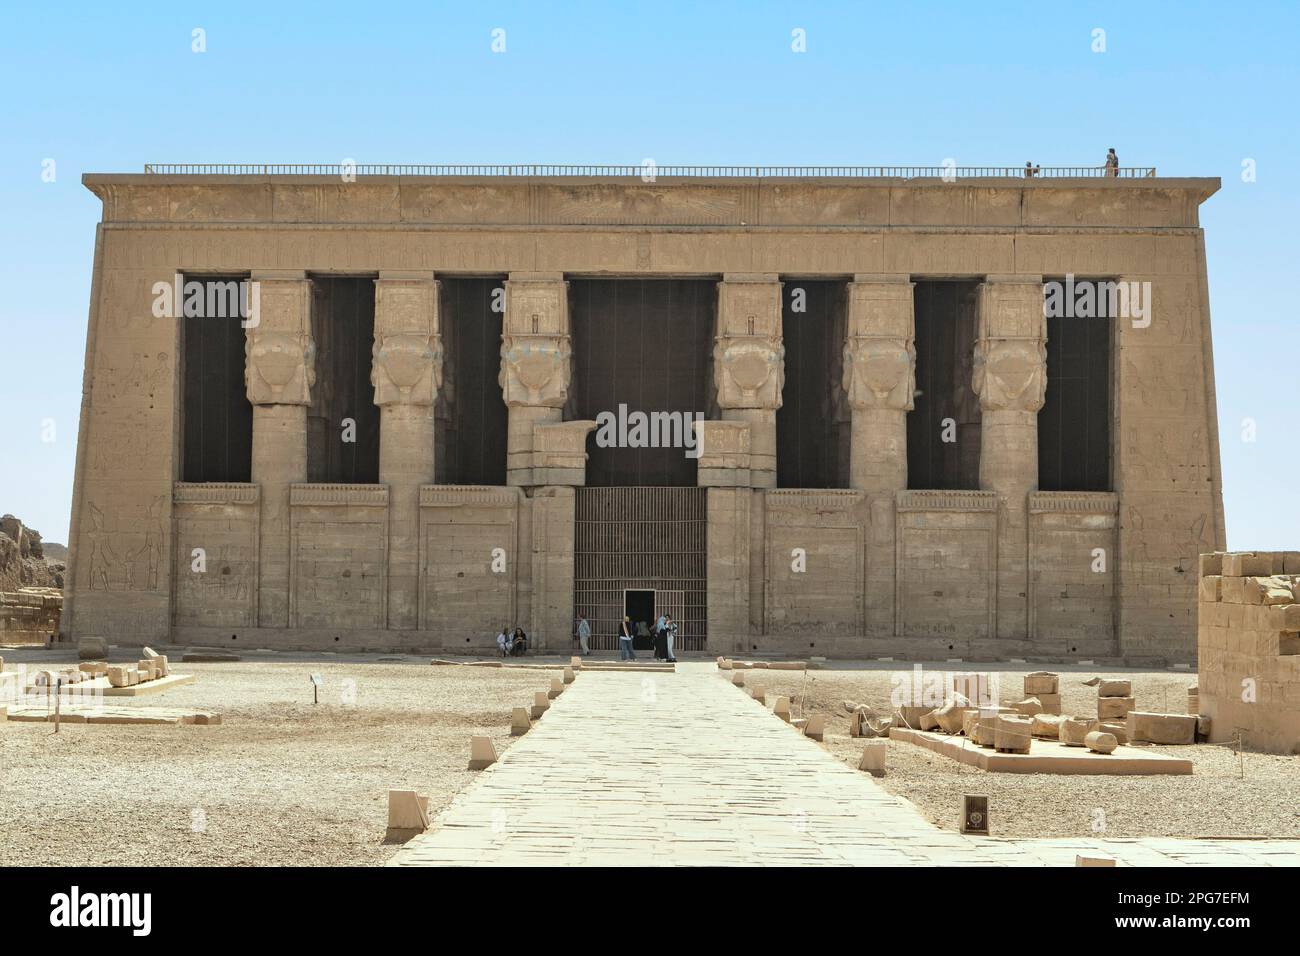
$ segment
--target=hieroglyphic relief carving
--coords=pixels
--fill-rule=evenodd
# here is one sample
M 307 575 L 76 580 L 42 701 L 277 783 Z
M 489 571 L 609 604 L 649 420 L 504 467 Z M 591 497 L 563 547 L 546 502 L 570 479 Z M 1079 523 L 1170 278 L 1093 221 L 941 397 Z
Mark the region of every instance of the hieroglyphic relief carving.
M 375 404 L 380 405 L 399 403 L 427 405 L 434 404 L 443 382 L 443 346 L 440 335 L 439 306 L 439 283 L 431 279 L 386 278 L 382 276 L 376 284 L 376 307 L 371 381 L 375 389 Z
M 987 338 L 981 336 L 977 341 L 974 354 L 973 387 L 984 411 L 998 410 L 1039 411 L 1044 404 L 1046 385 L 1046 345 L 1043 339 L 1009 339 Z
M 508 334 L 503 337 L 501 352 L 502 362 L 499 381 L 507 405 L 539 406 L 561 408 L 566 403 L 570 384 L 572 351 L 569 336 L 523 335 Z
M 719 310 L 713 357 L 718 406 L 723 409 L 760 409 L 775 410 L 781 407 L 784 382 L 784 348 L 782 334 L 782 283 L 774 280 L 741 278 L 725 278 L 719 285 Z
M 437 334 L 401 333 L 375 337 L 371 380 L 375 390 L 375 405 L 383 405 L 392 403 L 433 404 L 442 384 L 443 372 L 443 350 Z
M 316 346 L 312 333 L 313 292 L 311 283 L 305 278 L 255 277 L 260 291 L 260 304 L 256 323 L 247 326 L 245 376 L 247 396 L 251 404 L 312 404 L 312 388 L 316 382 L 315 363 Z
M 311 389 L 315 382 L 315 347 L 310 335 L 304 332 L 263 331 L 250 328 L 246 343 L 246 359 L 245 378 L 248 400 L 253 404 L 311 404 Z
M 714 356 L 719 407 L 732 409 L 749 408 L 780 409 L 782 402 L 782 391 L 784 384 L 784 347 L 779 337 L 755 335 L 720 335 L 715 343 Z
M 567 282 L 551 279 L 512 278 L 506 282 L 506 310 L 502 341 L 499 381 L 506 405 L 563 408 L 567 401 L 572 378 L 573 354 L 569 329 Z
M 912 410 L 914 402 L 916 353 L 912 338 L 893 338 L 854 335 L 846 343 L 843 350 L 843 387 L 850 405 L 855 409 L 878 408 L 889 408 L 897 410 Z
M 168 495 L 160 495 L 152 498 L 146 508 L 146 516 L 143 524 L 124 526 L 120 518 L 110 522 L 94 501 L 88 502 L 91 526 L 85 533 L 89 548 L 87 565 L 90 590 L 111 591 L 155 591 L 159 588 L 166 532 Z

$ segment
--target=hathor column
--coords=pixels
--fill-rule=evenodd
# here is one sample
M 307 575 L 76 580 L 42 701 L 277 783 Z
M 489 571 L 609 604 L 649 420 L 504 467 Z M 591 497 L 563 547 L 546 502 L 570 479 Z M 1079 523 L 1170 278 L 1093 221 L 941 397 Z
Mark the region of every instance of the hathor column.
M 568 284 L 559 273 L 511 273 L 506 283 L 506 309 L 502 334 L 500 384 L 508 410 L 507 483 L 511 485 L 533 486 L 534 425 L 560 422 L 569 391 L 572 356 L 568 301 Z
M 250 319 L 246 335 L 246 392 L 253 409 L 251 480 L 261 487 L 258 622 L 261 627 L 288 627 L 290 546 L 289 485 L 307 480 L 307 413 L 315 377 L 315 348 L 311 334 L 311 283 L 303 272 L 253 272 L 259 309 Z
M 594 421 L 563 422 L 563 408 L 568 398 L 573 369 L 567 283 L 559 273 L 511 273 L 506 284 L 506 309 L 502 335 L 500 385 L 508 409 L 507 484 L 533 488 L 529 493 L 531 602 L 529 620 L 537 649 L 568 649 L 573 625 L 575 486 L 585 483 L 586 435 L 595 425 Z
M 439 316 L 439 284 L 431 275 L 382 271 L 376 281 L 374 338 L 371 380 L 374 387 L 374 401 L 380 408 L 380 445 L 379 480 L 389 488 L 388 628 L 394 629 L 418 628 L 419 528 L 420 486 L 435 481 L 435 405 L 442 380 L 443 362 Z
M 1038 487 L 1038 413 L 1044 403 L 1046 383 L 1046 324 L 1041 276 L 988 276 L 978 294 L 978 334 L 974 357 L 973 387 L 981 402 L 980 488 L 998 494 L 997 639 L 1026 640 L 1028 633 L 1028 541 L 1027 496 Z
M 867 492 L 871 521 L 868 541 L 866 595 L 868 633 L 887 638 L 895 633 L 895 529 L 894 506 L 897 492 L 907 489 L 907 412 L 912 409 L 915 387 L 914 286 L 907 275 L 858 275 L 848 287 L 848 324 L 843 359 L 843 383 L 851 409 L 850 487 Z
M 750 482 L 753 488 L 775 488 L 777 483 L 776 458 L 776 412 L 781 407 L 784 378 L 784 348 L 782 338 L 782 283 L 773 275 L 726 275 L 718 285 L 718 310 L 714 354 L 714 376 L 723 420 L 745 422 L 750 425 L 749 442 Z

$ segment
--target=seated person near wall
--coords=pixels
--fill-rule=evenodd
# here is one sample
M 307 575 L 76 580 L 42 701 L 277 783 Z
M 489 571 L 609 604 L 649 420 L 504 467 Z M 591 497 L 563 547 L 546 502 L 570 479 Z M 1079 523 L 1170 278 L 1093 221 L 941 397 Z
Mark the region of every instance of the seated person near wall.
M 501 655 L 505 656 L 509 653 L 511 640 L 510 632 L 507 626 L 503 626 L 497 636 L 496 639 Z
M 526 652 L 528 643 L 527 635 L 520 627 L 516 627 L 513 633 L 509 646 L 509 653 L 513 656 L 521 656 Z

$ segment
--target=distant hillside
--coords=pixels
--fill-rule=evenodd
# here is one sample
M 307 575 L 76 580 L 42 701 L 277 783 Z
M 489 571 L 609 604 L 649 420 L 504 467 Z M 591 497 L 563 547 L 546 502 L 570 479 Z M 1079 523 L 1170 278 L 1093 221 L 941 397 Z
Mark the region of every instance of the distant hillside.
M 44 545 L 39 533 L 25 525 L 13 515 L 5 514 L 0 519 L 0 592 L 14 591 L 25 586 L 63 588 L 68 551 L 64 545 Z M 55 548 L 62 557 L 54 558 L 47 548 Z

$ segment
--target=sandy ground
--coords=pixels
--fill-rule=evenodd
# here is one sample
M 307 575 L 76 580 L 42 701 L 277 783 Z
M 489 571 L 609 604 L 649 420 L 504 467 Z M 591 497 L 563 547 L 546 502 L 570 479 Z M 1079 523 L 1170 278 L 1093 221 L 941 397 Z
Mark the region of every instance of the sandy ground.
M 0 724 L 0 865 L 362 865 L 383 863 L 395 848 L 384 844 L 388 788 L 415 789 L 430 796 L 430 812 L 436 812 L 475 777 L 467 768 L 470 734 L 490 734 L 499 752 L 509 746 L 510 708 L 526 704 L 560 672 L 430 665 L 427 657 L 380 663 L 377 655 L 344 659 L 249 655 L 240 663 L 177 665 L 174 671 L 199 675 L 198 683 L 139 698 L 110 698 L 114 704 L 213 710 L 224 717 L 221 726 L 140 726 L 67 724 L 55 735 L 50 724 L 13 722 Z M 6 651 L 7 670 L 19 661 L 72 660 L 68 654 Z M 310 673 L 321 673 L 320 703 L 313 706 Z M 354 682 L 355 704 L 340 703 L 348 681 Z
M 56 736 L 48 723 L 0 723 L 0 864 L 269 865 L 363 865 L 383 863 L 395 849 L 384 842 L 389 787 L 411 788 L 430 795 L 434 813 L 475 777 L 466 767 L 470 734 L 489 734 L 500 751 L 509 746 L 509 708 L 529 703 L 559 669 L 544 671 L 429 665 L 427 657 L 247 655 L 241 663 L 185 665 L 178 670 L 198 674 L 198 683 L 116 704 L 211 710 L 224 716 L 220 726 L 139 726 L 66 724 Z M 962 792 L 989 794 L 993 833 L 1004 836 L 1300 836 L 1300 758 L 1232 753 L 1229 748 L 1203 745 L 1175 749 L 1196 763 L 1193 777 L 1099 777 L 989 774 L 902 742 L 891 742 L 885 788 L 912 801 L 937 825 L 955 829 Z M 862 743 L 849 737 L 843 699 L 888 706 L 894 665 L 836 665 L 808 672 L 752 672 L 770 693 L 785 693 L 830 716 L 826 745 L 837 757 L 856 765 Z M 1195 675 L 1169 672 L 1115 672 L 1132 678 L 1140 707 L 1177 709 Z M 1094 708 L 1095 690 L 1080 684 L 1094 672 L 1062 672 L 1065 711 L 1087 713 Z M 69 652 L 6 651 L 7 663 L 71 661 Z M 1002 697 L 1019 693 L 1021 672 L 1002 674 Z M 319 705 L 312 705 L 311 672 L 323 676 Z M 355 703 L 341 702 L 348 687 L 355 688 Z
M 890 740 L 883 787 L 914 802 L 931 822 L 951 831 L 959 828 L 962 793 L 988 794 L 993 835 L 1016 837 L 1300 837 L 1300 757 L 1245 753 L 1239 756 L 1228 746 L 1204 745 L 1154 748 L 1194 761 L 1192 776 L 1131 776 L 1119 777 L 989 773 L 913 745 Z M 808 713 L 821 712 L 828 716 L 825 744 L 835 756 L 856 766 L 864 743 L 848 736 L 850 719 L 841 706 L 844 700 L 867 703 L 888 713 L 894 684 L 911 680 L 911 664 L 860 666 L 850 670 L 833 663 L 826 669 L 806 672 L 750 671 L 748 680 L 760 683 L 769 695 L 788 694 L 798 717 L 801 698 Z M 1096 714 L 1096 690 L 1081 683 L 1094 676 L 1116 676 L 1131 679 L 1138 709 L 1184 713 L 1187 686 L 1197 681 L 1194 672 L 1105 670 L 1051 668 L 1060 673 L 1063 713 Z M 1028 667 L 999 674 L 1001 699 L 1019 698 L 1024 673 L 1044 668 Z M 938 665 L 941 669 L 972 670 L 974 666 Z

